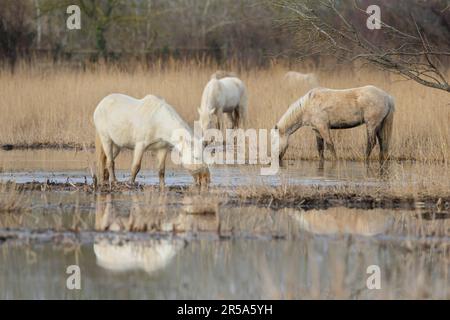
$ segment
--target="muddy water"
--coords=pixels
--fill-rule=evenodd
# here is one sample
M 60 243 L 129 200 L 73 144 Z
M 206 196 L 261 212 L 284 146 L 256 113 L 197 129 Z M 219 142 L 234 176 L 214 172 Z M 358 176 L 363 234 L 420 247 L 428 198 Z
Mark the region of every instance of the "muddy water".
M 118 299 L 210 298 L 257 299 L 261 298 L 300 299 L 311 298 L 376 299 L 431 298 L 450 299 L 450 214 L 446 211 L 365 210 L 334 207 L 324 210 L 304 210 L 289 208 L 280 210 L 236 203 L 230 204 L 225 201 L 227 196 L 216 193 L 205 196 L 181 192 L 135 191 L 107 194 L 62 191 L 48 192 L 27 191 L 17 194 L 0 191 L 0 204 L 17 203 L 17 209 L 0 212 L 0 299 L 66 299 L 95 298 Z M 279 176 L 259 177 L 259 168 L 217 167 L 212 169 L 213 184 L 220 187 L 261 184 L 276 185 L 281 183 L 331 185 L 344 183 L 367 184 L 414 182 L 417 175 L 440 168 L 423 168 L 416 164 L 393 164 L 390 176 L 381 178 L 376 171 L 367 171 L 361 163 L 345 162 L 319 169 L 316 162 L 298 162 L 281 169 Z M 85 152 L 27 151 L 0 152 L 0 180 L 14 180 L 19 183 L 32 181 L 75 182 L 89 181 L 93 155 Z M 192 183 L 191 177 L 183 170 L 170 166 L 166 182 L 170 185 L 187 185 Z M 76 264 L 81 270 L 81 290 L 68 290 L 66 268 Z M 368 289 L 367 283 L 369 266 L 379 267 L 381 289 Z M 125 153 L 118 161 L 120 179 L 127 179 L 130 154 Z M 145 170 L 138 179 L 143 184 L 157 184 L 157 178 L 153 170 Z M 149 156 L 143 164 L 151 168 L 152 160 Z

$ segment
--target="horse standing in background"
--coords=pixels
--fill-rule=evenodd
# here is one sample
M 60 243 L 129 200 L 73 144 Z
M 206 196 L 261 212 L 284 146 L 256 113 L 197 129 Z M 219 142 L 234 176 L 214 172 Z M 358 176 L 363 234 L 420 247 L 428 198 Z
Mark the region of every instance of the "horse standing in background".
M 243 82 L 232 74 L 221 72 L 215 72 L 207 84 L 202 94 L 201 105 L 198 109 L 200 125 L 203 133 L 208 129 L 213 128 L 221 130 L 225 130 L 225 123 L 224 114 L 227 114 L 232 123 L 233 129 L 240 127 L 243 128 L 247 121 L 248 97 L 246 88 Z M 213 116 L 216 116 L 216 121 L 213 121 Z
M 291 71 L 290 71 L 285 74 L 284 79 L 284 80 L 288 85 L 292 87 L 296 86 L 300 84 L 305 84 L 309 86 L 310 88 L 314 88 L 319 87 L 319 83 L 318 78 L 315 74 L 311 73 L 305 74 L 299 72 Z

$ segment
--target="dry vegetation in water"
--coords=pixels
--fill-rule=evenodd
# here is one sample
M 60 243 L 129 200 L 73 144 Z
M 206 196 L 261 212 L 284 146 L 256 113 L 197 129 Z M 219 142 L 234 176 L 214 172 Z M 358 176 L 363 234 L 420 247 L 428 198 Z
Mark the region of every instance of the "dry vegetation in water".
M 16 184 L 0 184 L 0 214 L 17 213 L 22 213 L 30 211 L 28 206 L 27 208 L 28 202 L 25 194 L 16 188 Z
M 0 144 L 29 145 L 45 144 L 91 146 L 94 138 L 92 114 L 99 101 L 108 94 L 118 92 L 137 97 L 143 97 L 148 94 L 155 94 L 163 97 L 192 125 L 197 118 L 196 110 L 199 105 L 202 91 L 210 76 L 218 68 L 207 63 L 170 61 L 148 67 L 138 64 L 125 68 L 101 65 L 91 70 L 73 70 L 59 66 L 38 64 L 33 67 L 21 64 L 13 75 L 8 71 L 0 71 L 0 83 L 2 122 L 0 129 Z M 372 70 L 356 68 L 351 69 L 344 68 L 334 71 L 318 71 L 321 86 L 333 88 L 347 88 L 372 84 L 384 89 L 396 98 L 396 110 L 391 154 L 395 159 L 429 161 L 448 161 L 450 150 L 450 98 L 447 93 L 425 87 L 409 81 L 401 81 L 386 73 Z M 283 75 L 289 69 L 279 64 L 273 64 L 271 68 L 245 71 L 239 73 L 250 91 L 249 106 L 250 128 L 271 128 L 291 103 L 307 92 L 308 88 L 304 87 L 287 88 L 283 80 Z M 354 129 L 333 131 L 339 158 L 362 160 L 366 136 L 364 126 Z M 307 128 L 302 128 L 293 136 L 287 159 L 317 159 L 314 134 Z M 302 71 L 314 71 L 298 66 L 290 69 Z M 372 156 L 377 157 L 377 149 Z

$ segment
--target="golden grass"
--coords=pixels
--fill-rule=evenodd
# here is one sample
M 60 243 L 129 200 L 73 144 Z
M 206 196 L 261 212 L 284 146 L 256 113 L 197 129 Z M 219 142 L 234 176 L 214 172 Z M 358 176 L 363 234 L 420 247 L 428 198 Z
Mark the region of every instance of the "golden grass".
M 157 64 L 152 67 L 135 66 L 128 71 L 118 67 L 99 65 L 94 69 L 84 71 L 55 66 L 45 68 L 37 64 L 33 68 L 22 64 L 13 75 L 6 71 L 0 71 L 0 109 L 2 113 L 2 124 L 0 128 L 0 144 L 37 144 L 41 143 L 60 144 L 92 145 L 94 137 L 92 114 L 99 101 L 109 93 L 118 92 L 137 97 L 153 94 L 162 96 L 179 111 L 183 118 L 192 125 L 197 116 L 196 110 L 199 105 L 203 87 L 217 67 L 191 62 L 169 62 L 165 64 Z M 332 88 L 345 88 L 373 84 L 385 90 L 395 97 L 397 111 L 395 116 L 393 138 L 391 151 L 394 158 L 427 161 L 448 161 L 450 150 L 450 95 L 412 82 L 400 81 L 393 76 L 379 71 L 355 68 L 351 70 L 318 71 L 321 85 Z M 282 78 L 287 69 L 280 64 L 274 64 L 271 68 L 242 71 L 239 76 L 246 82 L 250 94 L 249 103 L 250 126 L 256 128 L 271 128 L 291 103 L 305 93 L 308 88 L 286 88 Z M 362 160 L 366 136 L 364 126 L 349 130 L 338 130 L 333 133 L 339 158 Z M 303 128 L 291 138 L 292 146 L 288 152 L 287 158 L 317 159 L 314 134 L 309 129 Z M 296 67 L 300 71 L 310 71 Z

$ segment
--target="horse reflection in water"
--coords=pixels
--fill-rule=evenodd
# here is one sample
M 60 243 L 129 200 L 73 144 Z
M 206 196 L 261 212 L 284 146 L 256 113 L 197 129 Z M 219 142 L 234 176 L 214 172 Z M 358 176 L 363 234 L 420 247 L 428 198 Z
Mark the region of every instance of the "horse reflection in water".
M 143 232 L 151 230 L 166 232 L 173 232 L 209 231 L 217 229 L 217 222 L 215 212 L 217 205 L 212 205 L 213 200 L 209 202 L 209 206 L 199 205 L 199 198 L 186 196 L 183 201 L 185 213 L 180 214 L 179 210 L 168 211 L 170 200 L 165 197 L 158 196 L 151 200 L 152 207 L 150 209 L 147 202 L 143 203 L 143 199 L 135 195 L 131 195 L 132 205 L 129 209 L 120 208 L 120 201 L 115 202 L 114 195 L 97 195 L 96 209 L 95 228 L 99 231 L 126 232 Z M 128 241 L 115 242 L 108 239 L 100 238 L 94 245 L 94 252 L 97 258 L 97 264 L 105 269 L 118 271 L 135 270 L 143 270 L 149 273 L 165 268 L 181 249 L 186 246 L 186 241 L 164 240 Z
M 185 241 L 165 240 L 125 241 L 113 241 L 99 237 L 93 247 L 94 252 L 99 266 L 105 269 L 113 271 L 119 271 L 142 270 L 150 274 L 165 268 L 185 245 Z M 129 215 L 122 215 L 115 211 L 112 196 L 109 194 L 105 196 L 99 195 L 97 200 L 95 225 L 97 231 L 110 231 L 125 232 L 137 229 L 139 224 L 136 220 L 140 213 L 139 204 L 136 196 L 132 196 L 133 204 Z
M 375 210 L 372 212 L 367 212 L 367 210 L 360 209 L 338 208 L 323 210 L 314 210 L 293 214 L 292 216 L 302 230 L 315 234 L 324 235 L 347 234 L 366 236 L 373 236 L 385 233 L 393 225 L 394 221 L 393 215 L 381 210 Z
M 142 270 L 150 274 L 165 268 L 176 255 L 183 246 L 183 242 L 179 241 L 163 240 L 154 240 L 138 242 L 131 242 L 114 244 L 104 239 L 99 242 L 95 243 L 93 248 L 97 259 L 97 264 L 101 267 L 113 271 L 119 271 Z

